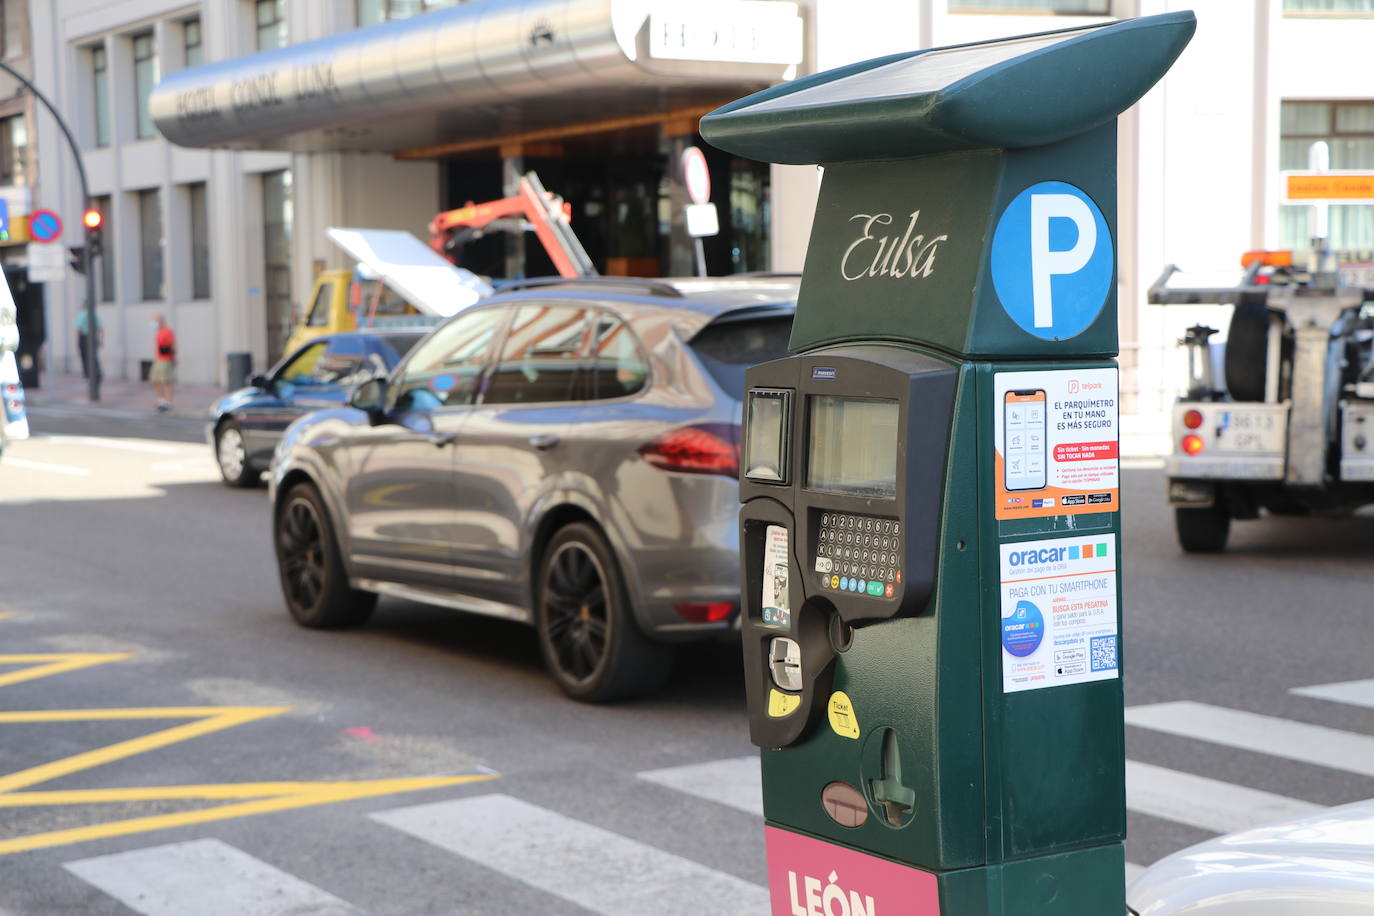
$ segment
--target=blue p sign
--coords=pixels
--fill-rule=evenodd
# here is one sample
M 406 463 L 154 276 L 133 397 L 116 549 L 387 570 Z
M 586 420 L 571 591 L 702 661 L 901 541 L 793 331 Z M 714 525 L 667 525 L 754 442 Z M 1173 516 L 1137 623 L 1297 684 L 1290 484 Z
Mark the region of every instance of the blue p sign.
M 1041 339 L 1058 340 L 1071 338 L 1089 328 L 1107 301 L 1113 276 L 1114 258 L 1112 241 L 1104 218 L 1095 203 L 1081 190 L 1064 182 L 1048 181 L 1031 186 L 1017 195 L 1005 209 L 994 232 L 991 254 L 991 269 L 994 288 L 1005 311 L 1021 329 Z

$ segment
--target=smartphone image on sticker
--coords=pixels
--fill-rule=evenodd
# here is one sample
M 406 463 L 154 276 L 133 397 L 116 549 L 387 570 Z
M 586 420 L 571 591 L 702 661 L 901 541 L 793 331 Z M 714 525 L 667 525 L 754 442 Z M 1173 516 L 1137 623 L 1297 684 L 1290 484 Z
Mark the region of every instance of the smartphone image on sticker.
M 1004 396 L 1004 456 L 1004 486 L 1007 491 L 1018 491 L 1042 489 L 1047 485 L 1046 406 L 1046 392 L 1042 389 L 1009 390 Z

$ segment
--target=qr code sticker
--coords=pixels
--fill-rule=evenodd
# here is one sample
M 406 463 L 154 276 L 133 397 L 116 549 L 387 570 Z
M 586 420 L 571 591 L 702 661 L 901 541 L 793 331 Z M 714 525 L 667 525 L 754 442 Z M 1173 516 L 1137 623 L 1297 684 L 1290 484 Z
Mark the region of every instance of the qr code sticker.
M 1118 666 L 1117 651 L 1117 635 L 1095 637 L 1090 640 L 1091 658 L 1091 671 L 1115 670 Z

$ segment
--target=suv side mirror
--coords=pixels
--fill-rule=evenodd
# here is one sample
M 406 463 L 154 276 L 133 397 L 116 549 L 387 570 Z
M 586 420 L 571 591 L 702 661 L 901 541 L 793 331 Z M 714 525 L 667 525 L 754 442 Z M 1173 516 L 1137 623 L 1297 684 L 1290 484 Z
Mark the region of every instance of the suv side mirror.
M 272 386 L 270 380 L 266 375 L 258 374 L 250 377 L 248 381 L 248 385 L 253 388 L 265 391 L 270 391 Z
M 378 377 L 367 380 L 356 387 L 351 393 L 348 402 L 350 406 L 368 413 L 370 417 L 376 419 L 383 413 L 387 399 L 388 389 L 388 384 L 385 378 Z

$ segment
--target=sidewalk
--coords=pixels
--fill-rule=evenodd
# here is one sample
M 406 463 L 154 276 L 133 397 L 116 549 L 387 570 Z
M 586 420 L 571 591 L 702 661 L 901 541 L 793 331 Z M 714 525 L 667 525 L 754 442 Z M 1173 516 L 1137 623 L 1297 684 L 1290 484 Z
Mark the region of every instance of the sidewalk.
M 80 406 L 94 409 L 113 408 L 122 412 L 143 411 L 156 416 L 156 398 L 149 383 L 117 379 L 102 379 L 100 385 L 100 401 L 94 404 L 89 400 L 88 380 L 80 376 L 58 374 L 49 372 L 42 376 L 40 388 L 25 392 L 27 401 L 31 406 Z M 189 419 L 204 419 L 211 403 L 225 393 L 220 387 L 209 385 L 188 385 L 176 384 L 174 388 L 174 408 L 163 415 Z

